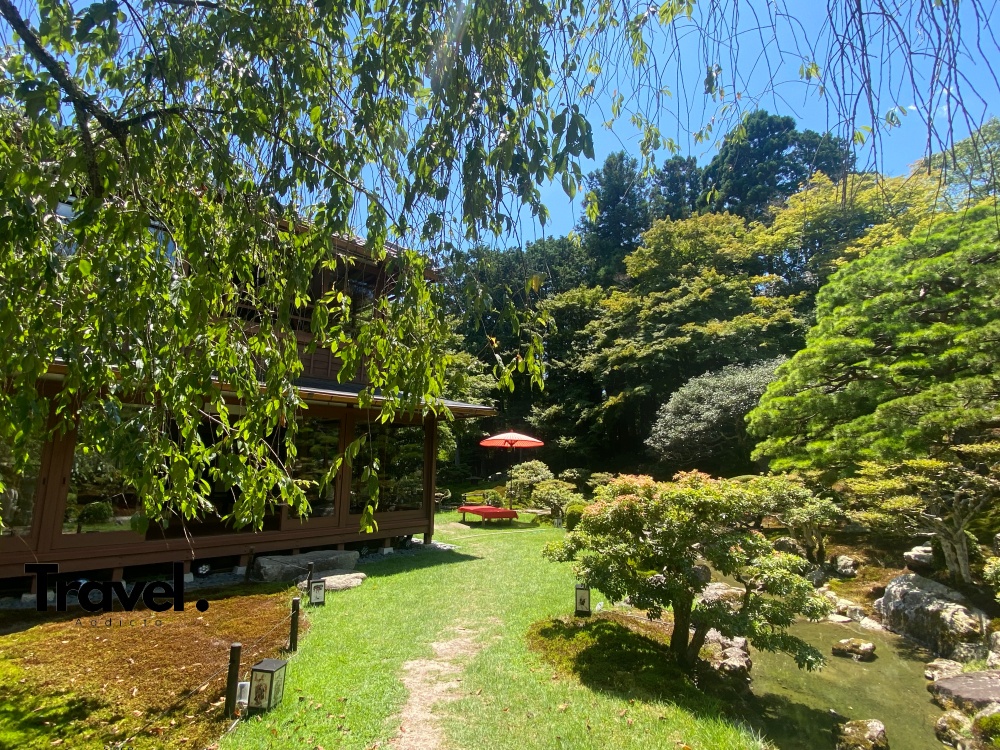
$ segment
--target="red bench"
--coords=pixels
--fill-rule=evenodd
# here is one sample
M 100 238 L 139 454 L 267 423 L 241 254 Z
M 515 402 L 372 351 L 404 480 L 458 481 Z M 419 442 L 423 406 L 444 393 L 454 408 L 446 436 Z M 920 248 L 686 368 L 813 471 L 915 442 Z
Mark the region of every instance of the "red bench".
M 517 512 L 513 510 L 485 505 L 463 505 L 457 509 L 462 515 L 462 521 L 464 522 L 466 513 L 480 516 L 484 525 L 486 520 L 493 519 L 510 519 L 511 521 L 518 518 Z

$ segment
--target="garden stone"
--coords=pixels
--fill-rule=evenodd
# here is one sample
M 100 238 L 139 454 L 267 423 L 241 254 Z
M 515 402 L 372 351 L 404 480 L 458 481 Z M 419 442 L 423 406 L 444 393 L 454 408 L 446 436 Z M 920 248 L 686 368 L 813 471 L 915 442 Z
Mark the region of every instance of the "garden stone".
M 921 545 L 913 548 L 904 554 L 904 560 L 909 568 L 915 570 L 930 570 L 936 567 L 934 559 L 933 551 L 930 545 Z
M 712 645 L 717 645 L 720 649 L 725 650 L 731 648 L 735 648 L 749 653 L 748 640 L 744 637 L 735 637 L 731 638 L 724 635 L 716 629 L 712 628 L 706 633 L 705 644 Z
M 951 677 L 942 678 L 928 685 L 928 689 L 932 694 L 936 703 L 946 709 L 955 709 L 970 713 L 974 713 L 995 703 L 1000 703 L 1000 670 L 962 673 Z
M 889 745 L 884 726 L 882 722 L 872 719 L 851 721 L 840 726 L 836 731 L 837 738 L 836 743 L 836 750 L 889 750 Z
M 874 644 L 857 638 L 849 638 L 838 641 L 832 648 L 832 653 L 836 656 L 852 658 L 857 661 L 873 661 L 876 657 Z
M 857 573 L 857 569 L 859 565 L 858 561 L 854 558 L 846 555 L 839 555 L 835 561 L 837 575 L 844 577 L 855 577 Z
M 863 629 L 875 631 L 881 631 L 885 629 L 883 625 L 878 621 L 866 616 L 861 620 L 859 622 L 860 627 Z
M 961 738 L 956 745 L 956 750 L 992 750 L 993 746 L 985 743 L 975 738 Z
M 957 747 L 959 742 L 970 733 L 972 724 L 971 720 L 959 711 L 951 710 L 942 715 L 935 724 L 935 734 L 938 740 L 949 747 Z
M 799 541 L 791 537 L 786 536 L 776 539 L 772 544 L 775 550 L 805 558 L 806 554 L 805 549 Z
M 821 566 L 817 566 L 809 572 L 805 573 L 803 577 L 810 581 L 815 588 L 820 588 L 828 579 L 827 571 Z
M 1000 704 L 994 703 L 976 713 L 972 720 L 972 733 L 974 737 L 988 743 L 992 744 L 995 739 L 1000 738 Z
M 965 663 L 973 661 L 979 661 L 988 659 L 989 652 L 987 647 L 983 644 L 969 643 L 961 643 L 956 645 L 951 654 L 952 659 Z
M 1000 669 L 1000 653 L 994 651 L 990 651 L 987 657 L 987 669 Z
M 865 610 L 859 605 L 853 604 L 846 609 L 845 614 L 852 620 L 858 622 L 862 621 L 866 616 Z
M 963 665 L 959 662 L 948 659 L 939 658 L 930 662 L 925 666 L 924 675 L 926 679 L 936 681 L 947 677 L 951 677 L 962 673 L 963 669 Z
M 941 584 L 913 573 L 901 575 L 887 585 L 884 596 L 875 602 L 875 609 L 881 616 L 883 628 L 909 637 L 934 651 L 936 655 L 959 660 L 978 658 L 974 654 L 984 650 L 986 615 L 978 609 L 965 605 L 959 593 Z
M 294 581 L 304 575 L 310 562 L 314 563 L 315 570 L 353 570 L 360 555 L 355 551 L 321 550 L 297 555 L 277 556 L 262 556 L 254 559 L 254 572 L 256 580 L 271 581 Z
M 342 591 L 360 586 L 367 577 L 364 572 L 352 570 L 331 570 L 314 574 L 313 581 L 323 580 L 325 591 Z M 305 591 L 307 588 L 307 582 L 304 578 L 297 585 L 299 589 Z
M 744 589 L 731 586 L 727 584 L 719 582 L 715 582 L 707 585 L 700 595 L 699 600 L 705 603 L 713 603 L 721 601 L 727 601 L 733 604 L 739 604 L 744 596 Z
M 851 618 L 844 615 L 836 614 L 831 614 L 827 616 L 827 620 L 834 623 L 842 624 L 846 624 L 852 622 Z
M 752 670 L 752 660 L 746 651 L 733 647 L 724 650 L 721 655 L 722 659 L 718 666 L 718 670 L 732 677 L 743 679 L 749 679 L 751 668 Z

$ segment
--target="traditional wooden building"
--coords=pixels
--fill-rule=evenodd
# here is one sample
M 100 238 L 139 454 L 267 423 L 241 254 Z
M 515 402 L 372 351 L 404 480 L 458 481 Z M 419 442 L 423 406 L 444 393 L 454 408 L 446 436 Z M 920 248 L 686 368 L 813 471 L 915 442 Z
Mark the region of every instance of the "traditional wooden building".
M 368 409 L 358 405 L 362 383 L 337 381 L 340 361 L 327 350 L 308 352 L 309 311 L 304 309 L 297 328 L 304 369 L 299 384 L 301 397 L 309 406 L 300 416 L 295 475 L 308 480 L 321 477 L 359 431 L 364 430 L 370 437 L 351 467 L 345 463 L 332 485 L 312 494 L 310 517 L 302 519 L 282 505 L 265 517 L 262 530 L 235 530 L 217 518 L 171 525 L 151 524 L 143 534 L 132 529 L 129 522 L 142 503 L 118 478 L 112 466 L 83 449 L 88 437 L 71 430 L 35 447 L 27 473 L 14 478 L 7 449 L 0 445 L 0 466 L 7 489 L 0 496 L 0 517 L 6 525 L 0 533 L 0 579 L 22 578 L 27 562 L 58 562 L 61 573 L 103 571 L 115 580 L 128 580 L 136 568 L 177 561 L 187 564 L 217 563 L 244 567 L 252 554 L 304 551 L 363 543 L 370 547 L 390 548 L 396 539 L 421 534 L 426 542 L 433 537 L 436 487 L 437 419 L 418 415 L 383 425 L 378 422 L 379 399 Z M 321 271 L 313 278 L 316 295 L 334 286 L 349 293 L 357 306 L 391 291 L 391 264 L 373 262 L 359 242 L 337 239 L 337 251 L 354 255 L 354 262 L 336 271 Z M 358 478 L 364 466 L 378 456 L 380 464 L 380 497 L 376 516 L 378 531 L 367 535 L 360 530 L 361 513 L 370 499 Z M 444 403 L 458 419 L 493 415 L 491 407 L 448 401 Z M 64 369 L 57 362 L 39 388 L 58 390 Z M 220 492 L 212 498 L 222 515 L 233 506 L 232 490 Z

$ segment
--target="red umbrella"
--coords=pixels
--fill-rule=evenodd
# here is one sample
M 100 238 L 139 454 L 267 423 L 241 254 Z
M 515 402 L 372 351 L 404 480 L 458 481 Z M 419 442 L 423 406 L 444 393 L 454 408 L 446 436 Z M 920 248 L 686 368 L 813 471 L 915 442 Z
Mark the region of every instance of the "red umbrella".
M 480 441 L 480 445 L 486 447 L 519 448 L 527 448 L 540 447 L 544 445 L 543 441 L 526 435 L 514 432 L 507 432 L 486 438 Z
M 506 432 L 486 438 L 480 441 L 480 445 L 486 447 L 493 447 L 508 448 L 512 450 L 516 448 L 530 448 L 539 447 L 544 445 L 543 441 L 536 438 L 519 433 L 513 432 Z M 512 507 L 512 497 L 509 503 L 509 507 Z

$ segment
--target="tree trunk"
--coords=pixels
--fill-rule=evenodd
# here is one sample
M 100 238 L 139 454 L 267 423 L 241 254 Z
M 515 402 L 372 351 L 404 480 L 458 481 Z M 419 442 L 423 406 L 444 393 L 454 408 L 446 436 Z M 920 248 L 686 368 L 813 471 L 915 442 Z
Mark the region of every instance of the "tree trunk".
M 679 597 L 672 602 L 673 616 L 673 629 L 670 642 L 670 649 L 678 664 L 684 667 L 689 667 L 688 656 L 688 647 L 690 635 L 691 614 L 693 606 L 693 596 L 688 595 L 683 597 Z
M 939 533 L 938 538 L 946 564 L 949 575 L 952 579 L 959 580 L 961 576 L 957 552 L 951 539 Z
M 969 560 L 968 538 L 963 530 L 959 530 L 954 541 L 954 548 L 959 575 L 964 583 L 972 583 L 972 579 Z
M 821 565 L 826 563 L 825 538 L 821 532 L 817 532 L 817 552 L 816 554 L 817 558 L 816 562 Z
M 691 666 L 697 663 L 700 656 L 700 652 L 705 642 L 707 633 L 710 628 L 707 623 L 699 623 L 696 627 L 687 650 L 687 664 Z

